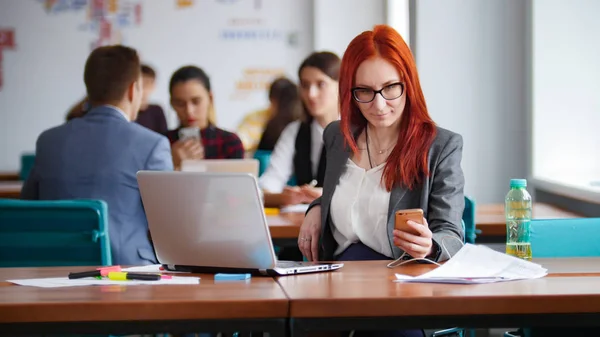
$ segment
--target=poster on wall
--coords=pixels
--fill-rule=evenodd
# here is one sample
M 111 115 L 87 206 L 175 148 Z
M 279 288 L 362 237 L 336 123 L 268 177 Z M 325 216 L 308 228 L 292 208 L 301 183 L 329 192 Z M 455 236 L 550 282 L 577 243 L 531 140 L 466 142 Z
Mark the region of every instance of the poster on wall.
M 79 31 L 93 33 L 96 37 L 89 43 L 92 50 L 101 46 L 116 44 L 125 44 L 123 30 L 132 27 L 140 26 L 142 22 L 142 4 L 141 0 L 37 0 L 42 3 L 46 11 L 50 15 L 58 15 L 69 12 L 86 12 L 85 21 L 78 26 Z
M 310 14 L 306 13 L 306 19 L 302 15 L 302 9 L 296 8 L 290 8 L 291 3 L 283 1 L 247 0 L 214 0 L 219 4 L 218 8 L 227 8 L 227 12 L 216 24 L 218 44 L 224 52 L 241 53 L 240 57 L 235 58 L 238 63 L 235 67 L 235 73 L 232 69 L 226 72 L 235 80 L 227 84 L 227 102 L 229 107 L 236 107 L 236 112 L 240 110 L 233 124 L 233 117 L 227 121 L 232 127 L 236 126 L 243 115 L 259 109 L 265 108 L 267 104 L 267 95 L 270 85 L 275 78 L 285 76 L 294 79 L 296 68 L 311 48 L 310 42 L 307 37 L 310 30 L 306 20 Z M 218 108 L 217 113 L 221 122 L 221 115 Z M 296 10 L 296 15 L 289 10 Z

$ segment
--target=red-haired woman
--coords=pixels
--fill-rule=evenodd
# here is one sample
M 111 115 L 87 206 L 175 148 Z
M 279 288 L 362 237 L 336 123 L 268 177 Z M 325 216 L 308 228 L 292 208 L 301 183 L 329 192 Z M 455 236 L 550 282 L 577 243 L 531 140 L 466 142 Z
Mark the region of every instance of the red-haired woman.
M 339 92 L 341 121 L 330 123 L 323 135 L 326 151 L 326 170 L 322 197 L 312 203 L 300 230 L 298 242 L 301 251 L 310 260 L 370 260 L 399 259 L 402 255 L 439 261 L 447 260 L 460 249 L 464 235 L 461 222 L 464 205 L 464 180 L 461 163 L 463 141 L 460 135 L 436 126 L 428 112 L 411 51 L 399 34 L 389 26 L 379 25 L 372 30 L 361 33 L 351 41 L 342 59 L 339 83 Z M 423 225 L 410 221 L 404 224 L 408 231 L 396 230 L 394 225 L 396 210 L 419 208 L 424 212 Z

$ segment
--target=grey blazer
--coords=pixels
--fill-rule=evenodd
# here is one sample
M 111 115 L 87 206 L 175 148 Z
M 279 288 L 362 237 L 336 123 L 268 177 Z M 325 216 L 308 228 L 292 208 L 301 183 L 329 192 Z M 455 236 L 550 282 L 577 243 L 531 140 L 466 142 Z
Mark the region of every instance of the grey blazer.
M 113 264 L 131 265 L 150 264 L 156 263 L 156 258 L 148 236 L 148 226 L 135 174 L 140 170 L 168 171 L 173 169 L 170 147 L 167 138 L 140 125 L 127 121 L 118 110 L 107 106 L 92 108 L 84 117 L 76 119 L 42 133 L 37 140 L 35 163 L 21 193 L 22 199 L 45 200 L 76 199 L 99 199 L 108 202 L 109 234 Z
M 424 179 L 421 184 L 410 190 L 399 186 L 392 188 L 388 210 L 387 235 L 395 258 L 399 258 L 403 253 L 401 249 L 394 245 L 393 238 L 395 211 L 403 209 L 421 208 L 432 232 L 434 244 L 441 248 L 440 253 L 437 257 L 438 262 L 447 260 L 461 248 L 464 235 L 461 221 L 464 208 L 464 179 L 461 164 L 463 141 L 460 135 L 438 127 L 436 136 L 428 153 L 429 176 Z M 343 136 L 341 132 L 339 121 L 327 125 L 323 135 L 326 153 L 326 170 L 322 196 L 311 203 L 309 209 L 316 205 L 321 205 L 321 242 L 319 256 L 320 260 L 335 260 L 334 253 L 338 245 L 332 235 L 332 221 L 330 215 L 330 206 L 334 192 L 352 151 L 345 146 Z

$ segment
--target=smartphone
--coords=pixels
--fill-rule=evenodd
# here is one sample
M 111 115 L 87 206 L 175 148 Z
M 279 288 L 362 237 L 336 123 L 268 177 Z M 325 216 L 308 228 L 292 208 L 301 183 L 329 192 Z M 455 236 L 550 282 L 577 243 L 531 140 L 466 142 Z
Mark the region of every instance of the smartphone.
M 197 127 L 184 127 L 186 128 L 181 128 L 179 131 L 179 140 L 183 141 L 189 139 L 195 139 L 200 140 L 200 129 Z
M 411 220 L 419 224 L 423 224 L 423 209 L 406 209 L 404 210 L 400 210 L 396 211 L 395 216 L 395 228 L 415 235 L 421 235 L 413 229 L 407 225 L 407 221 Z

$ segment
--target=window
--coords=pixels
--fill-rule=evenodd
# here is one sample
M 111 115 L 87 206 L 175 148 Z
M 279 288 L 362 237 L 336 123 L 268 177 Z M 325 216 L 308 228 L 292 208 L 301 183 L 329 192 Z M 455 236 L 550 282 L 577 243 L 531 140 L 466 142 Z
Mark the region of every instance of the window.
M 566 1 L 560 0 L 534 0 L 532 4 L 532 71 L 532 172 L 534 180 L 539 188 L 578 199 L 594 202 L 600 202 L 600 45 L 597 41 L 600 30 L 600 21 L 596 18 L 600 10 L 600 2 L 593 0 Z

